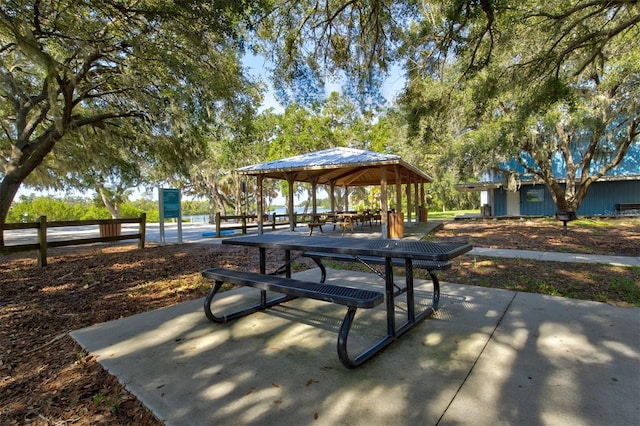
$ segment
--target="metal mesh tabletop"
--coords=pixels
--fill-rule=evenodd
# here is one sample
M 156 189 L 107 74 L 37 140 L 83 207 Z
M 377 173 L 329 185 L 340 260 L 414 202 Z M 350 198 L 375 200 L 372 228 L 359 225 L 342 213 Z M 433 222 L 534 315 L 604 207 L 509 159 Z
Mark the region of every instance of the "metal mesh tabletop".
M 251 246 L 265 248 L 275 248 L 287 250 L 299 250 L 304 251 L 309 250 L 358 255 L 416 259 L 438 261 L 449 260 L 472 249 L 472 245 L 465 242 L 433 242 L 378 239 L 374 240 L 358 238 L 289 235 L 277 234 L 266 234 L 225 239 L 222 244 L 231 244 Z

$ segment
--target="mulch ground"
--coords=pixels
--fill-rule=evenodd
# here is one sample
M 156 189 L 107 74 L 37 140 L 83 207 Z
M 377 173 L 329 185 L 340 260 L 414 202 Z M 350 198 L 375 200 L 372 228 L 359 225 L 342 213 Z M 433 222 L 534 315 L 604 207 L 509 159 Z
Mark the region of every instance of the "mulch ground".
M 151 247 L 140 250 L 131 245 L 107 245 L 50 250 L 46 268 L 37 268 L 34 252 L 0 257 L 0 424 L 83 425 L 112 424 L 161 425 L 150 412 L 67 335 L 70 331 L 95 324 L 203 297 L 211 286 L 200 277 L 201 270 L 213 265 L 258 271 L 258 261 L 255 251 L 242 247 L 186 244 L 179 246 Z M 464 256 L 455 261 L 453 269 L 440 273 L 441 281 L 506 288 L 594 300 L 625 306 L 636 304 L 639 297 L 640 268 L 622 268 L 603 265 L 570 264 L 508 259 L 493 259 Z M 477 246 L 636 256 L 640 256 L 640 219 L 615 221 L 613 226 L 570 227 L 565 237 L 555 221 L 457 221 L 449 223 L 434 236 L 439 239 L 467 239 Z M 275 269 L 283 259 L 272 254 L 268 258 L 268 269 Z M 303 258 L 296 266 L 301 270 L 314 265 Z

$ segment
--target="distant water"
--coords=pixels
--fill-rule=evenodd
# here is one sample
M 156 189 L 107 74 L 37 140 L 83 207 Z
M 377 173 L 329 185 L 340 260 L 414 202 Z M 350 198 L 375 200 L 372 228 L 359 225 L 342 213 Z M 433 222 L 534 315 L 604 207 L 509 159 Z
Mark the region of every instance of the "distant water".
M 266 212 L 266 214 L 273 214 L 275 211 L 276 215 L 282 215 L 287 214 L 286 208 L 282 207 L 282 208 L 273 209 L 269 211 Z M 319 213 L 327 212 L 331 210 L 328 208 L 318 208 L 315 210 Z M 304 207 L 297 207 L 294 209 L 296 213 L 300 213 L 301 215 L 304 211 Z M 311 213 L 311 208 L 309 208 L 308 210 L 307 208 L 307 213 Z
M 183 222 L 186 221 L 193 223 L 208 223 L 209 221 L 209 216 L 208 214 L 205 214 L 201 215 L 184 215 L 182 216 Z

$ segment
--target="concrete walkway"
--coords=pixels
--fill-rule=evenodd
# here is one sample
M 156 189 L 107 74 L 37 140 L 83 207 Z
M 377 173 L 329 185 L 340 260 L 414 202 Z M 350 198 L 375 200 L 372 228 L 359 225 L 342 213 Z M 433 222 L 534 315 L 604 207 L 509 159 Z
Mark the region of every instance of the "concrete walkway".
M 211 324 L 205 317 L 201 299 L 71 332 L 72 336 L 145 405 L 169 425 L 437 425 L 636 425 L 640 416 L 640 309 L 615 307 L 601 303 L 442 282 L 442 294 L 440 310 L 359 369 L 348 370 L 339 363 L 336 351 L 337 329 L 344 315 L 344 307 L 301 299 L 224 325 Z M 529 258 L 547 261 L 611 263 L 627 266 L 640 266 L 639 258 L 476 248 L 466 255 Z M 355 347 L 377 340 L 385 330 L 384 307 L 359 311 L 350 341 Z M 353 286 L 382 289 L 383 281 L 373 274 L 350 271 L 329 270 L 329 279 Z M 258 294 L 254 289 L 243 288 L 224 293 L 220 303 L 228 309 Z M 420 281 L 417 289 L 422 301 L 429 298 L 430 282 Z M 318 280 L 317 268 L 296 274 L 299 279 Z M 219 243 L 219 238 L 199 242 Z M 421 238 L 418 233 L 407 238 Z
M 617 308 L 607 304 L 494 289 L 444 283 L 440 310 L 360 368 L 348 370 L 339 363 L 336 351 L 337 330 L 345 308 L 326 303 L 301 299 L 222 325 L 211 324 L 204 316 L 201 299 L 72 332 L 72 336 L 151 410 L 169 425 L 474 425 L 636 425 L 640 416 L 640 308 Z M 384 307 L 359 311 L 350 341 L 356 346 L 375 340 L 385 330 Z M 350 285 L 382 288 L 383 282 L 376 275 L 358 272 L 329 270 L 329 279 Z M 222 305 L 231 306 L 257 293 L 253 288 L 240 288 L 223 293 Z M 421 301 L 429 298 L 430 282 L 420 281 L 417 286 Z M 302 279 L 318 279 L 317 268 L 296 275 Z
M 596 255 L 571 253 L 546 252 L 526 250 L 492 249 L 488 248 L 476 247 L 466 254 L 471 255 L 493 257 L 514 258 L 531 259 L 543 261 L 552 261 L 572 263 L 595 263 L 606 264 L 629 267 L 631 266 L 640 267 L 640 257 L 600 255 Z

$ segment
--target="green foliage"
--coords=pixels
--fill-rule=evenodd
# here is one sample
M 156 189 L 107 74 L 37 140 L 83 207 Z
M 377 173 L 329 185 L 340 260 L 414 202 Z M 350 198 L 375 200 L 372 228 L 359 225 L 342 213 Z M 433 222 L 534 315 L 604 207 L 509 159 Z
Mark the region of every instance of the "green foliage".
M 412 143 L 431 150 L 438 159 L 435 173 L 437 198 L 447 203 L 448 194 L 445 175 L 453 172 L 455 181 L 478 180 L 481 172 L 496 171 L 534 176 L 548 187 L 559 210 L 577 210 L 592 183 L 619 165 L 631 146 L 640 143 L 640 117 L 637 112 L 640 72 L 637 59 L 640 55 L 638 44 L 630 41 L 638 38 L 639 6 L 634 2 L 543 2 L 538 0 L 481 2 L 451 0 L 443 2 L 428 2 L 427 13 L 410 28 L 405 47 L 409 53 L 410 80 L 402 99 L 402 107 L 408 119 Z M 558 172 L 560 161 L 567 172 L 566 176 Z M 518 171 L 508 162 L 518 160 Z
M 165 181 L 186 174 L 193 160 L 202 158 L 206 140 L 215 130 L 217 121 L 227 113 L 252 102 L 246 88 L 251 84 L 242 72 L 240 41 L 249 25 L 249 15 L 269 5 L 259 0 L 220 1 L 210 2 L 186 1 L 168 3 L 142 0 L 131 7 L 128 3 L 95 1 L 70 3 L 66 1 L 33 2 L 21 0 L 1 3 L 0 43 L 3 47 L 0 74 L 3 89 L 0 93 L 0 119 L 3 130 L 0 138 L 0 223 L 4 222 L 14 197 L 23 181 L 38 188 L 91 188 L 111 196 L 105 200 L 113 215 L 118 213 L 117 204 L 123 202 L 126 189 L 144 181 Z
M 549 159 L 568 147 L 584 153 L 584 161 L 565 155 L 564 161 L 576 176 L 597 160 L 602 173 L 616 166 L 630 144 L 637 144 L 640 125 L 637 112 L 640 54 L 638 46 L 638 2 L 557 2 L 500 0 L 391 1 L 324 2 L 286 0 L 274 3 L 257 0 L 161 3 L 143 0 L 133 9 L 112 2 L 82 2 L 69 9 L 67 2 L 55 1 L 33 4 L 27 1 L 6 2 L 1 6 L 0 37 L 2 44 L 0 115 L 4 131 L 0 137 L 0 222 L 4 219 L 21 182 L 39 189 L 89 188 L 102 194 L 112 216 L 136 213 L 127 204 L 128 189 L 143 182 L 167 182 L 209 200 L 193 212 L 252 209 L 256 202 L 250 181 L 248 193 L 241 192 L 244 178 L 234 173 L 237 167 L 329 147 L 347 146 L 395 153 L 435 177 L 430 193 L 430 209 L 473 208 L 478 202 L 473 194 L 458 194 L 454 185 L 523 152 L 536 162 L 527 172 L 545 181 L 557 202 L 577 207 L 592 181 L 569 183 L 565 195 L 549 174 Z M 291 104 L 282 115 L 269 110 L 257 115 L 256 107 L 261 101 L 261 87 L 246 77 L 240 60 L 248 30 L 258 32 L 250 47 L 274 60 L 275 89 L 289 99 L 315 100 Z M 400 110 L 374 110 L 379 98 L 374 93 L 389 65 L 395 60 L 405 61 L 408 79 Z M 344 93 L 360 101 L 357 105 L 338 93 L 322 99 L 325 79 L 346 76 Z M 379 192 L 352 191 L 351 204 L 364 207 L 374 204 Z M 22 220 L 32 214 L 31 209 L 16 204 L 9 220 Z M 54 205 L 39 208 L 61 218 L 77 215 Z M 265 187 L 268 203 L 277 195 L 278 183 L 267 181 Z M 103 218 L 105 210 L 94 206 L 85 207 L 82 214 Z M 577 136 L 594 135 L 589 146 Z M 140 208 L 152 216 L 158 208 Z M 302 185 L 294 190 L 302 194 L 309 189 Z
M 460 192 L 454 186 L 458 183 L 455 179 L 455 175 L 449 173 L 441 176 L 434 181 L 430 187 L 428 201 L 428 206 L 430 210 L 460 210 L 476 208 L 479 209 L 480 205 L 479 194 L 471 192 Z
M 119 402 L 115 401 L 111 398 L 100 393 L 94 395 L 92 399 L 95 406 L 97 408 L 105 407 L 109 411 L 114 414 L 119 414 L 121 410 L 121 406 L 120 406 Z
M 268 52 L 274 63 L 274 81 L 279 97 L 288 104 L 292 101 L 309 105 L 313 100 L 317 101 L 327 78 L 344 77 L 344 92 L 358 99 L 362 105 L 380 102 L 379 90 L 382 77 L 396 55 L 396 51 L 406 24 L 417 18 L 417 3 L 409 0 L 383 1 L 358 1 L 346 2 L 330 0 L 320 4 L 310 0 L 281 0 L 261 22 L 259 32 L 261 47 Z
M 206 201 L 194 200 L 183 200 L 181 204 L 183 215 L 193 215 L 208 214 L 208 204 Z
M 41 216 L 47 216 L 48 221 L 80 220 L 90 207 L 87 203 L 79 202 L 68 202 L 50 197 L 35 197 L 30 199 L 21 201 L 13 205 L 8 218 L 8 222 L 14 223 L 19 222 L 35 222 Z
M 428 215 L 428 220 L 446 220 L 453 219 L 457 216 L 467 215 L 472 214 L 477 214 L 480 212 L 476 209 L 472 210 L 455 210 L 445 211 L 429 210 Z
M 100 203 L 93 200 L 73 199 L 75 198 L 61 199 L 49 196 L 32 196 L 23 197 L 12 205 L 8 218 L 7 223 L 34 222 L 41 216 L 47 216 L 47 221 L 62 221 L 108 219 L 112 218 L 109 211 Z M 147 222 L 157 223 L 159 219 L 159 209 L 157 201 L 145 199 L 140 199 L 129 202 L 123 203 L 121 207 L 121 217 L 126 218 L 139 217 L 144 211 Z M 207 214 L 207 202 L 197 201 L 182 201 L 182 207 L 183 215 Z
M 41 216 L 46 216 L 48 221 L 64 221 L 106 219 L 112 218 L 109 212 L 104 206 L 86 200 L 78 199 L 59 199 L 49 196 L 41 196 L 39 197 L 23 197 L 17 202 L 13 204 L 8 216 L 7 223 L 34 222 Z M 123 218 L 139 217 L 143 212 L 147 212 L 147 222 L 157 222 L 159 218 L 158 208 L 157 203 L 144 205 L 150 210 L 145 210 L 131 203 L 123 203 L 121 210 Z
M 625 277 L 613 277 L 612 281 L 609 288 L 610 291 L 616 293 L 620 298 L 626 302 L 634 304 L 636 306 L 640 306 L 640 286 L 633 279 Z

